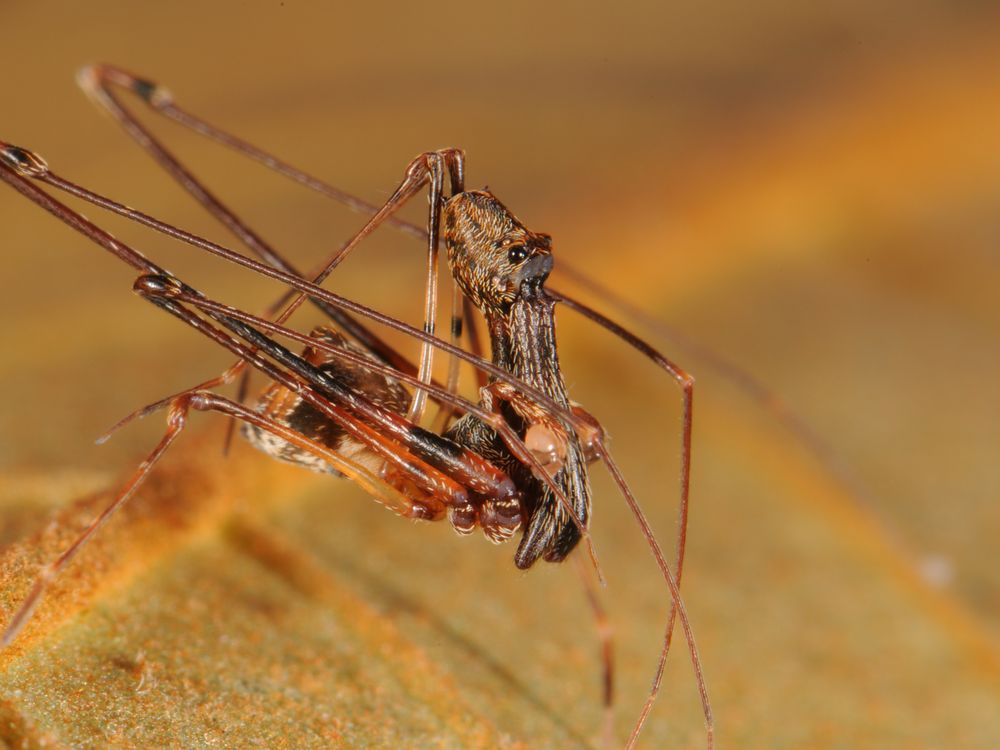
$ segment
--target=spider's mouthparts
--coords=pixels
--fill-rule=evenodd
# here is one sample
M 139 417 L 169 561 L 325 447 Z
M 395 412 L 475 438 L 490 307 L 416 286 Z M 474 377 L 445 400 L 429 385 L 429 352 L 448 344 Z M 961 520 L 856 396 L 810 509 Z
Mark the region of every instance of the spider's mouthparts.
M 528 283 L 535 283 L 539 284 L 545 281 L 553 267 L 553 256 L 549 253 L 544 253 L 535 256 L 524 263 L 518 271 L 516 277 L 516 281 L 519 286 Z

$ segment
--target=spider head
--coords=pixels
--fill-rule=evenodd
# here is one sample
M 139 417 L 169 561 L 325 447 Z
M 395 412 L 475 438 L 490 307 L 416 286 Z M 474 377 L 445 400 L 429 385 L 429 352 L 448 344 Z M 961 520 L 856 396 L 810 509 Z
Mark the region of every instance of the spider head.
M 551 238 L 545 234 L 531 232 L 498 200 L 487 191 L 466 191 L 455 195 L 445 203 L 442 213 L 442 233 L 452 274 L 465 295 L 481 310 L 492 308 L 507 309 L 522 294 L 537 291 L 552 270 Z

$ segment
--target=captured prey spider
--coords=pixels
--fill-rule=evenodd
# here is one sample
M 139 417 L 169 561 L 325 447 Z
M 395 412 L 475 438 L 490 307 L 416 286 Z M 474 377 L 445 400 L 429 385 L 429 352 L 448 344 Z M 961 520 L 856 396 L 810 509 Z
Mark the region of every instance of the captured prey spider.
M 528 229 L 491 192 L 465 190 L 464 152 L 449 148 L 422 154 L 410 163 L 398 188 L 380 208 L 340 191 L 179 108 L 165 89 L 113 66 L 92 66 L 81 71 L 79 82 L 91 98 L 110 113 L 147 152 L 263 262 L 184 231 L 62 178 L 32 151 L 0 142 L 0 177 L 14 189 L 140 272 L 133 290 L 239 357 L 224 374 L 138 410 L 118 424 L 166 408 L 167 432 L 102 513 L 56 560 L 41 570 L 29 594 L 4 630 L 3 643 L 8 645 L 29 618 L 50 582 L 129 498 L 182 431 L 190 410 L 217 411 L 242 423 L 241 432 L 255 447 L 281 460 L 348 477 L 400 515 L 419 520 L 448 519 L 457 532 L 468 535 L 478 526 L 489 539 L 500 543 L 521 532 L 513 563 L 524 570 L 540 559 L 560 563 L 582 542 L 597 567 L 588 529 L 591 507 L 588 465 L 603 462 L 626 501 L 659 567 L 670 604 L 654 680 L 625 746 L 633 747 L 657 696 L 676 621 L 680 621 L 696 677 L 706 725 L 706 744 L 712 748 L 715 727 L 695 641 L 679 592 L 685 550 L 690 469 L 693 379 L 646 343 L 596 311 L 545 285 L 554 262 L 551 237 Z M 671 567 L 607 446 L 600 422 L 569 397 L 560 368 L 555 333 L 555 307 L 559 303 L 612 332 L 664 369 L 681 387 L 683 397 L 682 464 L 676 557 Z M 134 93 L 156 112 L 371 217 L 316 273 L 302 274 L 209 191 L 123 105 L 114 88 Z M 209 298 L 37 186 L 66 193 L 285 284 L 290 291 L 261 317 Z M 356 246 L 383 223 L 425 240 L 428 262 L 422 331 L 318 286 Z M 454 285 L 450 342 L 435 336 L 439 247 L 443 240 Z M 375 334 L 369 320 L 421 341 L 420 360 L 415 364 Z M 308 299 L 333 321 L 304 335 L 283 324 Z M 397 218 L 396 210 L 426 188 L 430 197 L 426 229 Z M 477 371 L 480 397 L 476 403 L 457 395 L 458 361 L 470 362 Z M 491 360 L 483 359 L 473 324 L 467 326 L 471 352 L 459 347 L 465 321 L 472 322 L 475 309 L 484 319 L 490 335 Z M 253 409 L 242 404 L 248 365 L 264 373 L 271 381 Z M 435 349 L 451 356 L 446 384 L 431 377 Z M 234 401 L 212 390 L 242 376 L 241 395 Z M 429 399 L 439 406 L 433 430 L 423 427 Z M 611 702 L 611 657 L 606 655 L 605 702 Z M 298 355 L 276 339 L 287 339 L 304 348 Z

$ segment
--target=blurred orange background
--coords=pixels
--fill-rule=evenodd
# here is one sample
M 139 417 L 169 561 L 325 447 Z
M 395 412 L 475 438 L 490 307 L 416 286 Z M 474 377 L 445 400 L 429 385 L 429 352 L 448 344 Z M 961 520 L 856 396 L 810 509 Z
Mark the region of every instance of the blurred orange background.
M 5 94 L 0 139 L 36 150 L 61 175 L 198 233 L 228 240 L 72 83 L 84 62 L 113 62 L 167 86 L 185 108 L 374 203 L 388 196 L 413 155 L 452 144 L 467 150 L 469 186 L 487 185 L 529 225 L 555 237 L 555 287 L 579 294 L 647 338 L 698 377 L 692 519 L 684 591 L 706 667 L 722 747 L 985 748 L 1000 745 L 1000 583 L 997 428 L 1000 423 L 1000 268 L 1000 18 L 991 4 L 978 2 L 682 3 L 335 5 L 286 2 L 3 4 Z M 5 188 L 0 195 L 5 254 L 0 335 L 0 457 L 8 519 L 37 516 L 119 476 L 155 441 L 163 423 L 151 418 L 97 449 L 91 440 L 128 411 L 215 373 L 229 359 L 130 293 L 133 273 Z M 569 566 L 518 574 L 508 560 L 512 551 L 396 520 L 345 484 L 321 480 L 272 519 L 415 641 L 489 715 L 501 732 L 534 748 L 596 744 L 599 708 L 593 627 Z M 564 311 L 559 318 L 563 365 L 573 396 L 607 424 L 615 452 L 666 543 L 673 531 L 680 398 L 670 382 L 625 347 Z M 360 226 L 358 217 L 166 124 L 152 121 L 208 184 L 305 268 Z M 609 581 L 607 600 L 620 645 L 619 735 L 623 735 L 649 686 L 665 604 L 653 565 L 610 483 L 598 477 L 594 535 Z M 413 241 L 383 230 L 337 272 L 329 287 L 413 322 L 420 320 L 423 251 Z M 87 208 L 85 213 L 210 294 L 258 310 L 279 290 L 273 285 Z M 701 747 L 701 719 L 689 670 L 679 648 L 642 743 L 648 747 Z M 707 348 L 766 385 L 830 450 L 823 461 L 703 355 Z M 509 667 L 513 683 L 456 654 L 458 639 Z M 559 264 L 599 280 L 643 315 L 579 285 Z M 73 732 L 39 711 L 38 724 L 66 740 Z M 421 220 L 422 200 L 406 215 Z M 28 676 L 9 682 L 30 691 Z

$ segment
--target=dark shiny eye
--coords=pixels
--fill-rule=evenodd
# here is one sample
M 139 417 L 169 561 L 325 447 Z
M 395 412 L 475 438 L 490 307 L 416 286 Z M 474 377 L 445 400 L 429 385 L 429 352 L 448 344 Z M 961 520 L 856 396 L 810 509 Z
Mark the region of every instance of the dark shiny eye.
M 508 260 L 512 265 L 516 265 L 522 262 L 528 257 L 529 253 L 526 247 L 522 245 L 516 245 L 508 248 Z

